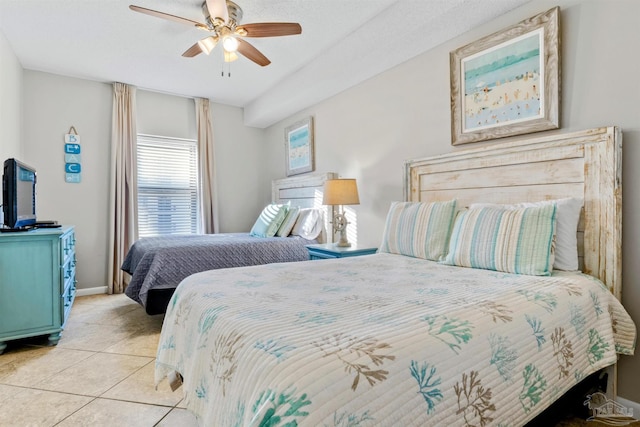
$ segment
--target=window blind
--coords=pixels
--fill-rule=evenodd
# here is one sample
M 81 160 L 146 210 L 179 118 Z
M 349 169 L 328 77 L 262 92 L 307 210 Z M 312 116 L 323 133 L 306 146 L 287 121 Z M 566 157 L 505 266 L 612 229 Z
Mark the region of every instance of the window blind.
M 197 234 L 198 214 L 198 201 L 197 144 L 195 140 L 180 139 L 142 135 L 138 135 L 137 142 L 138 219 L 139 237 L 145 237 L 176 234 Z

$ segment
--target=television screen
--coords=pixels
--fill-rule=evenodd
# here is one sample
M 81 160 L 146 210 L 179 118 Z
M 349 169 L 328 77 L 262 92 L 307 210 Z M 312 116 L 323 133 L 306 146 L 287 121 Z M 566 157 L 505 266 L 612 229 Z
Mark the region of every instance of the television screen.
M 4 161 L 3 180 L 3 202 L 4 224 L 10 228 L 18 228 L 30 226 L 36 224 L 36 169 L 12 158 Z

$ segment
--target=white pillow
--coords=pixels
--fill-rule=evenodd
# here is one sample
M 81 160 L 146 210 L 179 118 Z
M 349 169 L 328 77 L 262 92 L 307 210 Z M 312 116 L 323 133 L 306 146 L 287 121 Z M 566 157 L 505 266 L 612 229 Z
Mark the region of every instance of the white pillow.
M 555 256 L 553 268 L 557 270 L 576 271 L 579 269 L 578 258 L 577 239 L 576 235 L 580 214 L 583 204 L 583 198 L 565 198 L 561 199 L 528 203 L 522 203 L 510 205 L 503 205 L 487 203 L 477 203 L 473 204 L 468 208 L 489 207 L 498 207 L 508 209 L 517 209 L 525 207 L 532 207 L 543 206 L 547 204 L 556 204 L 556 239 Z
M 288 212 L 276 234 L 279 237 L 287 237 L 291 232 L 297 220 L 300 209 L 297 205 L 292 207 L 290 207 Z
M 323 214 L 321 209 L 315 208 L 302 208 L 299 213 L 297 220 L 290 235 L 297 235 L 308 240 L 316 239 L 320 234 L 323 229 Z

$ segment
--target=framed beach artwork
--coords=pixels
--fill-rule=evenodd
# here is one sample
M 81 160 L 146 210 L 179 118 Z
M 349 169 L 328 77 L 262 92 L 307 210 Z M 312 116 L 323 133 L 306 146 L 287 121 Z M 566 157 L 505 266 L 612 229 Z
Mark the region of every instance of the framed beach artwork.
M 556 7 L 505 29 L 450 52 L 452 145 L 475 142 L 559 128 L 560 72 L 559 8 Z
M 309 117 L 285 128 L 285 146 L 286 158 L 287 176 L 310 172 L 315 170 L 314 149 L 314 140 L 313 117 Z

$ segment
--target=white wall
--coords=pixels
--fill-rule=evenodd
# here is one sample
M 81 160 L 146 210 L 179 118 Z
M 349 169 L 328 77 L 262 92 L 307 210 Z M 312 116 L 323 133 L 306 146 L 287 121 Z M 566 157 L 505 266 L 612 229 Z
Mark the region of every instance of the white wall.
M 78 263 L 77 268 L 78 288 L 106 287 L 108 248 L 106 237 L 108 232 L 109 170 L 111 126 L 112 92 L 111 85 L 28 70 L 24 73 L 24 125 L 22 142 L 25 162 L 35 167 L 38 173 L 37 196 L 37 217 L 42 220 L 49 219 L 76 226 L 77 252 Z M 73 125 L 81 138 L 81 183 L 65 183 L 64 158 L 64 136 Z
M 21 159 L 21 134 L 23 71 L 22 67 L 10 46 L 3 33 L 0 32 L 0 163 L 8 158 L 13 157 Z M 0 193 L 0 201 L 3 199 Z
M 353 207 L 357 217 L 357 243 L 367 246 L 378 246 L 390 201 L 403 199 L 403 161 L 428 156 L 455 150 L 450 144 L 449 52 L 468 43 L 558 5 L 561 7 L 562 49 L 561 130 L 551 132 L 565 132 L 612 125 L 620 126 L 623 131 L 623 302 L 635 321 L 640 326 L 640 262 L 640 193 L 637 189 L 640 179 L 640 65 L 640 28 L 636 19 L 640 14 L 640 2 L 632 0 L 550 1 L 539 0 L 530 3 L 376 77 L 270 127 L 266 133 L 270 149 L 268 161 L 270 179 L 284 176 L 283 128 L 303 117 L 311 115 L 315 117 L 316 170 L 337 172 L 344 177 L 357 178 L 361 204 Z M 640 403 L 640 356 L 624 357 L 620 360 L 619 393 L 624 398 Z
M 137 132 L 140 133 L 158 136 L 189 139 L 197 139 L 197 135 L 195 119 L 195 109 L 193 99 L 136 89 L 137 111 Z
M 264 144 L 263 130 L 244 126 L 243 121 L 242 110 L 238 108 L 216 104 L 212 104 L 212 122 L 214 130 L 215 159 L 217 179 L 220 232 L 246 232 L 250 230 L 259 213 L 266 204 L 270 202 L 271 195 L 270 178 L 265 177 L 266 162 L 264 157 L 269 150 L 268 145 Z

